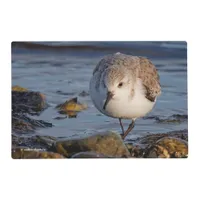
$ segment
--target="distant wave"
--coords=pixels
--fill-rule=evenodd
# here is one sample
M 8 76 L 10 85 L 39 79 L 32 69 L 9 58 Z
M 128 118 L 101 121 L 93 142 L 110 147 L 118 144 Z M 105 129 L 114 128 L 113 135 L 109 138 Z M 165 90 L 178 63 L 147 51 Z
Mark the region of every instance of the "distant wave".
M 84 49 L 97 50 L 101 51 L 102 50 L 112 49 L 116 49 L 120 46 L 107 45 L 105 44 L 88 42 L 86 43 L 79 42 L 81 43 L 75 42 L 68 42 L 70 43 L 65 42 L 61 43 L 63 42 L 12 42 L 12 48 L 22 48 L 38 50 L 71 50 L 80 50 Z M 123 47 L 120 47 L 120 48 L 124 48 Z M 124 47 L 125 48 L 127 48 L 128 47 Z
M 66 52 L 85 52 L 89 51 L 98 52 L 107 52 L 105 53 L 121 52 L 134 55 L 148 56 L 169 57 L 173 58 L 174 57 L 178 57 L 182 58 L 186 57 L 187 51 L 187 46 L 186 42 L 169 42 L 167 41 L 159 42 L 158 41 L 154 42 L 145 41 L 129 42 L 128 41 L 120 42 L 115 41 L 109 42 L 103 41 L 101 42 L 96 42 L 12 42 L 11 47 L 12 45 L 12 51 L 16 53 L 23 51 L 23 53 L 27 51 L 42 51 L 49 52 L 47 51 Z

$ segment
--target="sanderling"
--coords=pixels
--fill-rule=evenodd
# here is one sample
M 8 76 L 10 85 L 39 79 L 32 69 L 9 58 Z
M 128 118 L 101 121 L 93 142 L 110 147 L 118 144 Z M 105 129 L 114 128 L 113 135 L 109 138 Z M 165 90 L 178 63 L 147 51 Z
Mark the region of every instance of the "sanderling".
M 102 113 L 110 117 L 114 118 L 118 118 L 122 131 L 122 138 L 124 139 L 127 135 L 134 127 L 136 119 L 144 116 L 152 110 L 155 104 L 157 98 L 161 92 L 161 87 L 159 81 L 159 76 L 157 71 L 155 67 L 149 59 L 142 57 L 127 55 L 120 53 L 115 53 L 115 54 L 104 57 L 97 65 L 93 72 L 93 75 L 90 81 L 90 95 L 93 102 L 96 108 Z M 132 121 L 129 126 L 125 132 L 122 124 L 121 119 L 131 119 Z

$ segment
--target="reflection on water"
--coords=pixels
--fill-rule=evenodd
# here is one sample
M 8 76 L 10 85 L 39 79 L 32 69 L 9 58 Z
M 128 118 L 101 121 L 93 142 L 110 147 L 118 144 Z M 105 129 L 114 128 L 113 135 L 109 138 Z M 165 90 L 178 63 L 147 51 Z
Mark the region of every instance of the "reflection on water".
M 12 43 L 12 85 L 19 85 L 35 91 L 39 91 L 45 94 L 51 107 L 46 110 L 37 118 L 52 122 L 55 126 L 52 128 L 37 130 L 39 134 L 61 137 L 69 137 L 73 135 L 83 135 L 106 130 L 121 131 L 118 120 L 110 118 L 99 113 L 92 103 L 88 92 L 89 82 L 94 68 L 100 59 L 107 54 L 118 52 L 134 55 L 138 55 L 147 57 L 151 59 L 158 69 L 162 88 L 162 94 L 158 100 L 156 106 L 148 116 L 157 116 L 163 118 L 176 114 L 187 115 L 187 46 L 185 42 L 133 42 L 129 43 L 125 42 L 121 43 L 117 42 L 101 42 L 103 43 L 95 42 L 94 43 L 88 42 L 81 43 L 75 42 L 60 42 L 50 43 Z M 134 131 L 129 137 L 136 137 L 147 134 L 149 132 L 153 133 L 162 132 L 187 128 L 187 121 L 177 124 L 161 124 L 157 123 L 151 118 L 145 119 L 137 119 Z M 80 102 L 88 104 L 88 109 L 79 112 L 75 117 L 70 117 L 65 115 L 61 116 L 55 108 L 55 106 L 77 96 Z M 124 125 L 128 126 L 129 120 L 124 120 Z M 83 92 L 86 95 L 79 95 Z

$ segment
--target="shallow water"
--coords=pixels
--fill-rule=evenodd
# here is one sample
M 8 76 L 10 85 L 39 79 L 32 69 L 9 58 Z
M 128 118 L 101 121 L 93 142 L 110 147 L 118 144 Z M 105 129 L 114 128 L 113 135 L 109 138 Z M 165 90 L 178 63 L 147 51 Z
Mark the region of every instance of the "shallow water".
M 54 128 L 38 129 L 35 134 L 48 135 L 58 137 L 82 136 L 88 134 L 110 130 L 121 132 L 120 126 L 117 119 L 110 118 L 101 114 L 94 106 L 89 96 L 82 97 L 78 95 L 83 91 L 88 92 L 89 84 L 93 69 L 101 58 L 107 54 L 119 52 L 134 55 L 144 56 L 150 58 L 157 68 L 159 72 L 162 89 L 162 94 L 158 99 L 156 105 L 153 110 L 148 116 L 157 116 L 164 118 L 176 114 L 187 115 L 187 44 L 184 42 L 81 42 L 67 42 L 43 43 L 12 43 L 12 85 L 19 85 L 34 91 L 39 91 L 46 95 L 50 107 L 46 110 L 38 117 L 33 117 L 54 123 Z M 137 119 L 134 131 L 126 137 L 133 139 L 133 138 L 145 135 L 149 132 L 153 133 L 164 132 L 183 129 L 187 128 L 187 121 L 180 124 L 162 124 L 156 123 L 154 119 L 145 119 Z M 88 109 L 78 113 L 77 118 L 67 118 L 60 120 L 53 119 L 59 115 L 55 109 L 56 105 L 77 96 L 80 102 L 88 104 Z M 130 120 L 123 120 L 124 126 L 128 126 Z

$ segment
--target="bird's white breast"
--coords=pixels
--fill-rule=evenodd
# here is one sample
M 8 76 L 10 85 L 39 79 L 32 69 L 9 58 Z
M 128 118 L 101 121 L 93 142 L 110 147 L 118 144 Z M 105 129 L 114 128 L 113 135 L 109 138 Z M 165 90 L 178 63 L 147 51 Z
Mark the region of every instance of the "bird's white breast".
M 95 80 L 96 79 L 92 78 L 90 84 L 90 92 L 91 98 L 95 106 L 99 111 L 108 116 L 115 118 L 133 119 L 145 116 L 147 113 L 151 111 L 155 103 L 148 100 L 145 96 L 144 89 L 142 85 L 141 79 L 137 79 L 136 83 L 134 87 L 134 94 L 132 98 L 130 98 L 130 96 L 126 94 L 115 97 L 109 101 L 109 102 L 106 107 L 106 110 L 102 109 L 106 99 L 106 93 L 105 88 L 101 88 L 101 84 L 99 89 L 95 89 Z

